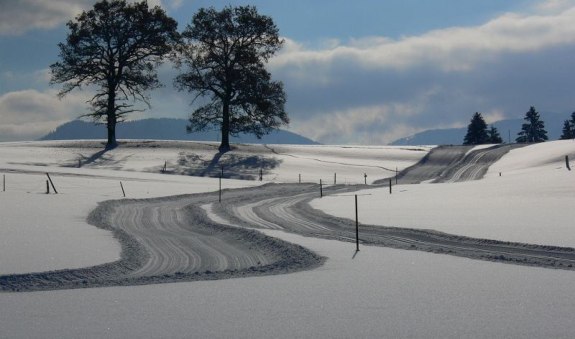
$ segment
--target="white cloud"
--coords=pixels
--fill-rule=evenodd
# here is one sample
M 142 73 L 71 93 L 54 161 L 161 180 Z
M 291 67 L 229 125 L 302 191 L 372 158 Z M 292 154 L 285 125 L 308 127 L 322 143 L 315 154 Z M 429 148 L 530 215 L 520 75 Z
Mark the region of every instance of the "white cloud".
M 292 129 L 315 140 L 320 140 L 325 143 L 347 143 L 370 144 L 385 144 L 405 135 L 404 133 L 414 132 L 418 129 L 404 125 L 391 123 L 399 117 L 407 117 L 421 113 L 422 107 L 408 104 L 384 104 L 375 106 L 355 107 L 346 110 L 338 111 L 332 111 L 313 115 L 306 119 L 301 119 L 292 125 Z
M 551 13 L 556 12 L 562 11 L 575 5 L 575 1 L 571 0 L 546 0 L 536 4 L 536 10 L 543 12 Z
M 54 129 L 61 124 L 79 117 L 81 115 L 86 113 L 86 95 L 70 95 L 60 100 L 57 97 L 57 92 L 54 90 L 49 90 L 42 92 L 35 90 L 24 90 L 5 93 L 0 96 L 0 141 L 36 139 Z
M 0 3 L 0 35 L 17 35 L 33 29 L 48 29 L 53 28 L 69 20 L 79 13 L 84 9 L 89 7 L 94 2 L 91 0 L 53 0 L 49 1 L 27 0 L 2 0 Z
M 487 58 L 493 58 L 505 53 L 518 53 L 535 51 L 563 44 L 575 43 L 575 8 L 571 7 L 559 13 L 545 15 L 541 14 L 531 15 L 505 14 L 477 27 L 456 27 L 431 31 L 419 36 L 405 37 L 399 40 L 393 40 L 382 37 L 373 37 L 352 40 L 348 45 L 339 44 L 335 46 L 331 40 L 329 49 L 312 50 L 287 39 L 286 48 L 269 63 L 274 68 L 308 65 L 318 66 L 338 62 L 347 62 L 358 63 L 367 68 L 392 69 L 406 69 L 424 64 L 439 67 L 446 71 L 455 71 L 468 70 Z
M 0 0 L 0 35 L 19 35 L 31 30 L 38 29 L 52 29 L 74 18 L 83 11 L 91 8 L 97 0 Z M 169 8 L 176 9 L 182 5 L 182 0 L 168 0 Z M 150 7 L 159 6 L 165 8 L 161 0 L 147 0 Z M 128 2 L 135 2 L 140 0 L 131 0 Z

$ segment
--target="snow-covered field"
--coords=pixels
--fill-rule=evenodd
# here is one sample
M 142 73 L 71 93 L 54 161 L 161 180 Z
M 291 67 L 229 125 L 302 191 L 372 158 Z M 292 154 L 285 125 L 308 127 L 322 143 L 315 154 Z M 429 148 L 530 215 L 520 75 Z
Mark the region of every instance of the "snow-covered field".
M 397 187 L 390 196 L 388 189 L 368 190 L 357 192 L 358 195 L 371 194 L 358 197 L 361 213 L 361 222 L 368 224 L 415 228 L 432 229 L 448 233 L 480 238 L 527 243 L 575 247 L 575 171 L 567 171 L 564 158 L 567 154 L 572 163 L 575 159 L 575 140 L 542 143 L 513 150 L 492 166 L 483 180 L 449 184 L 407 185 Z M 330 196 L 323 199 L 316 199 L 311 205 L 334 215 L 353 219 L 355 215 L 354 204 L 348 196 L 348 207 L 340 202 L 346 197 Z
M 573 337 L 572 314 L 575 310 L 574 272 L 491 263 L 449 256 L 366 246 L 354 257 L 354 244 L 303 237 L 276 231 L 264 231 L 269 235 L 302 245 L 328 258 L 325 265 L 315 270 L 285 275 L 184 283 L 23 293 L 0 293 L 0 336 L 9 338 L 30 337 L 54 338 L 103 337 L 119 338 L 202 337 L 420 337 L 424 338 L 497 337 Z M 0 191 L 0 274 L 17 273 L 86 266 L 116 260 L 120 248 L 110 234 L 87 224 L 84 219 L 99 201 L 122 198 L 121 183 L 130 199 L 218 190 L 219 180 L 176 174 L 197 174 L 214 160 L 216 144 L 146 142 L 124 146 L 103 155 L 95 142 L 78 142 L 63 148 L 60 142 L 31 142 L 27 143 L 0 143 L 0 175 L 6 176 L 6 192 Z M 360 196 L 360 222 L 365 223 L 433 229 L 478 237 L 575 247 L 573 202 L 575 197 L 575 172 L 565 170 L 564 155 L 575 160 L 575 141 L 562 141 L 534 145 L 512 151 L 492 167 L 485 180 L 453 184 L 427 184 L 395 187 L 391 196 L 386 188 L 362 192 L 370 195 Z M 365 173 L 369 182 L 386 177 L 418 161 L 430 148 L 306 146 L 243 146 L 220 160 L 228 177 L 258 177 L 260 167 L 265 169 L 262 182 L 298 182 L 300 174 L 303 181 L 332 183 L 337 172 L 337 183 L 363 183 Z M 328 196 L 313 202 L 314 206 L 330 213 L 353 218 L 353 196 Z M 259 185 L 260 181 L 225 179 L 222 186 L 229 188 Z M 59 194 L 46 194 L 46 172 L 50 173 Z M 216 168 L 203 174 L 212 175 L 221 169 Z M 161 174 L 164 163 L 169 174 Z

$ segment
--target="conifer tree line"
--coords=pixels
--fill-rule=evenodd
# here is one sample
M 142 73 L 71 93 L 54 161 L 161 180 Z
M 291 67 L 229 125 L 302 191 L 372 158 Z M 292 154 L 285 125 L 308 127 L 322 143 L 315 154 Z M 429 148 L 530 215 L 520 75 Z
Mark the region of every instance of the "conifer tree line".
M 63 84 L 59 97 L 63 97 L 74 90 L 89 87 L 96 92 L 89 101 L 90 113 L 84 115 L 106 125 L 108 137 L 106 148 L 116 148 L 116 124 L 123 121 L 131 113 L 143 110 L 141 104 L 150 108 L 149 91 L 162 87 L 156 70 L 163 62 L 171 61 L 180 73 L 173 82 L 176 89 L 191 93 L 190 102 L 198 106 L 190 115 L 188 131 L 219 129 L 221 133 L 220 153 L 230 150 L 229 137 L 242 133 L 255 134 L 258 138 L 290 122 L 285 107 L 286 98 L 282 83 L 271 79 L 271 75 L 265 68 L 265 64 L 284 44 L 271 17 L 259 14 L 254 6 L 225 7 L 221 10 L 201 8 L 182 32 L 178 32 L 176 21 L 168 16 L 160 6 L 149 7 L 147 1 L 101 0 L 69 22 L 67 40 L 59 44 L 59 61 L 51 65 L 51 84 Z
M 467 133 L 464 138 L 463 145 L 495 144 L 503 142 L 496 127 L 492 126 L 489 129 L 480 112 L 476 112 L 473 116 L 467 128 Z M 531 106 L 529 110 L 525 113 L 524 122 L 515 140 L 518 143 L 534 143 L 543 142 L 548 140 L 547 132 L 545 128 L 545 125 L 535 107 Z M 573 112 L 570 119 L 565 121 L 560 139 L 575 139 L 575 112 Z

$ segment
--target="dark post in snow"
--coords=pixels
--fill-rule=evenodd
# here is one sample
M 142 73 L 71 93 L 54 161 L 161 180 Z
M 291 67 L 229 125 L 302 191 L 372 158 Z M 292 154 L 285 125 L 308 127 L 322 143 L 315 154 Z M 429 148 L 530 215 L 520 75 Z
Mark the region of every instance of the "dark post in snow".
M 49 194 L 50 192 L 49 186 L 49 182 L 50 181 L 46 180 L 46 194 Z
M 570 165 L 569 162 L 569 158 L 567 154 L 565 157 L 566 166 L 569 171 L 571 171 Z
M 398 169 L 396 166 L 395 177 L 395 183 L 397 186 L 398 180 Z
M 323 190 L 322 183 L 322 179 L 320 179 L 320 197 L 323 197 Z
M 299 180 L 300 185 L 301 183 L 301 174 L 298 174 Z
M 5 192 L 6 188 L 6 177 L 4 173 L 3 178 L 3 192 Z
M 78 168 L 81 168 L 82 164 L 81 163 L 81 159 L 78 159 Z
M 368 174 L 364 173 L 364 184 L 367 185 L 367 175 Z
M 163 167 L 162 173 L 165 173 L 167 169 L 167 161 L 165 161 L 165 163 Z
M 392 194 L 392 180 L 390 177 L 389 182 L 389 193 Z
M 123 196 L 124 197 L 126 197 L 125 191 L 123 185 L 121 181 L 120 180 L 120 185 L 122 190 Z
M 263 169 L 260 168 L 259 177 L 259 181 L 262 181 L 263 179 Z
M 337 173 L 334 173 L 334 185 L 336 185 L 337 179 Z
M 46 174 L 51 185 L 55 193 L 58 194 L 58 193 L 50 177 L 49 173 L 46 173 Z
M 224 173 L 224 168 L 222 164 L 221 166 L 221 170 L 219 180 L 219 201 L 221 204 L 222 192 L 222 180 Z
M 358 213 L 358 198 L 356 194 L 355 196 L 355 212 L 356 230 L 356 252 L 360 251 L 359 250 L 359 232 Z

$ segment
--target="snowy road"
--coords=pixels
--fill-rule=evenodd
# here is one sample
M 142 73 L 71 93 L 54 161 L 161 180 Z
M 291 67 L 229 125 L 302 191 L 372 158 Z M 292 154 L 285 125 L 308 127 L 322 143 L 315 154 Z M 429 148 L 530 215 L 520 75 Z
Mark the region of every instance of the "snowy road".
M 572 269 L 575 265 L 575 249 L 560 247 L 506 242 L 453 235 L 430 230 L 425 230 L 365 225 L 360 225 L 360 242 L 363 244 L 447 254 L 475 259 L 551 268 Z M 255 188 L 246 190 L 240 199 L 229 201 L 224 205 L 215 205 L 213 211 L 222 219 L 228 218 L 232 222 L 247 227 L 270 228 L 280 228 L 286 231 L 303 235 L 350 242 L 355 242 L 355 221 L 336 218 L 309 207 L 309 201 L 318 197 L 318 188 L 309 186 L 306 193 L 298 192 L 272 199 L 260 200 Z M 357 187 L 343 186 L 333 186 L 324 191 L 328 194 L 352 193 Z M 267 188 L 268 194 L 275 190 L 278 196 L 292 191 L 293 185 L 287 186 L 278 185 Z M 252 189 L 254 193 L 247 193 Z
M 492 164 L 512 149 L 525 146 L 521 144 L 505 144 L 482 149 L 472 150 L 474 146 L 440 146 L 433 149 L 423 158 L 416 164 L 401 172 L 398 176 L 398 184 L 412 184 L 430 181 L 436 183 L 468 181 L 469 180 L 477 180 L 483 177 L 490 165 Z M 374 182 L 377 184 L 384 184 L 387 180 L 381 180 Z
M 309 202 L 319 196 L 319 186 L 315 184 L 268 184 L 263 186 L 224 191 L 222 204 L 218 202 L 218 193 L 204 193 L 151 199 L 106 201 L 90 214 L 89 221 L 94 225 L 112 231 L 122 246 L 122 256 L 119 261 L 92 267 L 46 272 L 0 276 L 0 291 L 27 291 L 145 284 L 184 281 L 223 279 L 234 277 L 288 273 L 318 267 L 325 259 L 301 247 L 272 238 L 249 228 L 278 229 L 306 236 L 355 242 L 355 225 L 353 221 L 331 216 L 310 207 Z M 446 254 L 475 259 L 523 265 L 572 270 L 575 263 L 575 249 L 531 244 L 513 243 L 459 236 L 428 230 L 361 225 L 360 240 L 361 244 Z M 443 179 L 454 181 L 479 178 L 488 166 L 507 150 L 498 148 L 469 152 L 464 147 L 437 153 L 427 160 L 428 164 L 442 163 L 436 159 L 442 158 L 455 165 L 448 170 L 442 169 Z M 353 192 L 368 186 L 337 185 L 324 188 L 324 194 L 351 196 Z M 208 212 L 201 206 L 208 206 Z M 356 248 L 350 244 L 350 251 Z
M 89 220 L 92 224 L 112 231 L 122 244 L 122 257 L 119 261 L 93 267 L 37 273 L 8 275 L 0 276 L 0 291 L 27 291 L 145 284 L 167 282 L 222 279 L 233 277 L 287 273 L 315 267 L 322 264 L 323 258 L 299 246 L 266 236 L 256 231 L 218 224 L 209 219 L 199 206 L 219 201 L 216 193 L 195 194 L 153 199 L 108 201 L 103 203 L 90 215 Z M 230 198 L 241 198 L 244 190 L 232 190 L 225 192 Z

